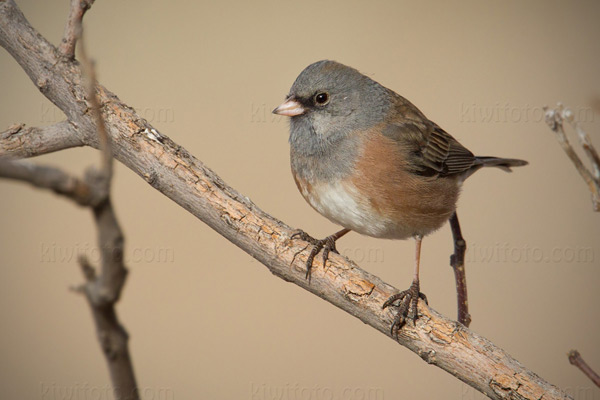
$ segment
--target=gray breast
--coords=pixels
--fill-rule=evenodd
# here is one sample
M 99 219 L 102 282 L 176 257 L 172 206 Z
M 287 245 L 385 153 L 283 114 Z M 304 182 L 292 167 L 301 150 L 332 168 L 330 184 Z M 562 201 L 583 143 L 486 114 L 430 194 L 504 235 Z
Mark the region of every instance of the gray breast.
M 315 129 L 313 120 L 314 116 L 310 114 L 292 118 L 290 122 L 290 158 L 293 171 L 302 178 L 311 181 L 340 179 L 350 174 L 356 161 L 357 155 L 361 148 L 362 135 L 357 134 L 365 127 L 349 126 L 328 126 L 324 131 Z
M 331 135 L 328 141 L 317 137 L 309 138 L 310 144 L 308 147 L 313 151 L 306 152 L 307 143 L 299 144 L 297 140 L 306 140 L 306 138 L 296 138 L 296 141 L 290 139 L 290 159 L 293 172 L 300 178 L 314 184 L 318 182 L 331 182 L 341 180 L 351 175 L 360 149 L 360 138 L 355 135 L 348 137 L 339 137 L 332 140 Z

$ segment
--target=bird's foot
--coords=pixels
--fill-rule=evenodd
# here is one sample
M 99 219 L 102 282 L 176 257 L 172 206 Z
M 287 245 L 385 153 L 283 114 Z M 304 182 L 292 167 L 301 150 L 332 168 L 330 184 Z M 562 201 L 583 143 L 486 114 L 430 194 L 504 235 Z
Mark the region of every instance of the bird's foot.
M 382 308 L 384 309 L 390 306 L 397 308 L 397 312 L 391 327 L 391 334 L 397 341 L 399 331 L 409 318 L 416 322 L 418 311 L 418 299 L 421 298 L 428 304 L 426 296 L 420 292 L 420 287 L 419 280 L 415 279 L 412 283 L 409 289 L 403 291 L 392 296 L 383 304 Z
M 339 254 L 335 244 L 339 237 L 337 233 L 320 240 L 316 239 L 312 237 L 302 230 L 297 230 L 291 237 L 291 239 L 299 238 L 300 239 L 309 242 L 313 247 L 306 261 L 306 278 L 310 283 L 311 275 L 311 271 L 314 259 L 321 250 L 323 250 L 322 260 L 324 267 L 331 251 L 332 252 Z

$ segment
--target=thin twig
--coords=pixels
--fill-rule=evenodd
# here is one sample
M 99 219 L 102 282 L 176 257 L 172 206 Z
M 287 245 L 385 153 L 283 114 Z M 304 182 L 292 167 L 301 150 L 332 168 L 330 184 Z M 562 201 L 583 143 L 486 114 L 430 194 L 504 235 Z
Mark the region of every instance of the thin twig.
M 95 0 L 71 0 L 70 6 L 70 10 L 64 32 L 63 37 L 59 46 L 59 52 L 65 57 L 70 60 L 74 59 L 76 43 L 78 39 L 78 34 L 77 32 L 86 11 L 91 7 Z
M 98 192 L 104 195 L 104 200 L 92 208 L 98 232 L 98 239 L 101 255 L 101 269 L 98 275 L 90 273 L 91 266 L 87 260 L 80 260 L 83 275 L 87 279 L 84 290 L 93 315 L 99 340 L 107 362 L 117 400 L 139 400 L 139 394 L 128 348 L 128 334 L 118 320 L 115 305 L 119 300 L 128 272 L 123 261 L 124 245 L 124 235 L 118 223 L 110 198 L 110 189 L 113 173 L 113 157 L 111 143 L 101 111 L 101 104 L 96 93 L 97 83 L 95 69 L 92 62 L 87 55 L 84 44 L 81 18 L 76 20 L 75 31 L 77 39 L 80 43 L 81 62 L 86 78 L 86 98 L 90 105 L 97 132 L 102 158 L 102 167 L 100 171 L 90 167 L 86 172 L 85 181 Z
M 589 137 L 581 128 L 575 119 L 571 110 L 559 103 L 555 109 L 550 109 L 544 106 L 545 114 L 545 119 L 550 128 L 555 133 L 559 143 L 576 168 L 579 173 L 586 183 L 591 193 L 594 212 L 600 212 L 600 158 Z M 586 167 L 571 145 L 564 130 L 564 123 L 565 119 L 577 132 L 582 146 L 592 164 L 593 173 Z
M 47 166 L 41 166 L 28 162 L 20 160 L 18 161 L 0 160 L 0 177 L 27 182 L 38 188 L 50 189 L 57 194 L 64 196 L 83 206 L 89 206 L 100 201 L 94 198 L 94 193 L 85 182 L 77 178 L 71 176 L 56 168 Z
M 600 377 L 583 359 L 580 354 L 577 350 L 571 350 L 568 354 L 569 362 L 573 365 L 579 368 L 596 386 L 600 387 Z
M 590 138 L 588 134 L 582 129 L 581 124 L 577 121 L 575 119 L 572 112 L 569 110 L 565 110 L 565 118 L 571 125 L 577 133 L 580 143 L 584 151 L 592 164 L 593 171 L 593 175 L 596 181 L 600 180 L 600 157 L 592 143 Z
M 467 327 L 471 324 L 471 316 L 468 310 L 468 300 L 465 267 L 465 262 L 466 242 L 463 237 L 456 211 L 454 212 L 450 219 L 450 225 L 453 237 L 454 245 L 454 252 L 450 257 L 450 264 L 454 271 L 457 294 L 458 316 L 458 321 Z
M 101 110 L 101 105 L 96 92 L 97 82 L 95 70 L 93 63 L 89 58 L 86 51 L 83 38 L 83 28 L 81 19 L 78 19 L 76 27 L 76 34 L 80 43 L 80 47 L 81 61 L 85 76 L 87 99 L 90 104 L 92 113 L 94 117 L 96 127 L 98 134 L 102 159 L 102 169 L 104 172 L 107 185 L 110 185 L 113 167 L 113 158 L 110 138 L 107 132 L 105 122 Z

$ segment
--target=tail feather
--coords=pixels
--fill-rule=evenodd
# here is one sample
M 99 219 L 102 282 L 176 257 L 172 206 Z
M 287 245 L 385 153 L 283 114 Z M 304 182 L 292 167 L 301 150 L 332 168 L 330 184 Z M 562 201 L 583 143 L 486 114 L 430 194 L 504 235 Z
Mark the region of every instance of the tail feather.
M 481 157 L 477 156 L 474 167 L 480 166 L 483 167 L 497 167 L 502 169 L 507 172 L 512 172 L 510 167 L 516 167 L 528 165 L 528 162 L 523 160 L 517 159 L 513 159 L 493 157 Z

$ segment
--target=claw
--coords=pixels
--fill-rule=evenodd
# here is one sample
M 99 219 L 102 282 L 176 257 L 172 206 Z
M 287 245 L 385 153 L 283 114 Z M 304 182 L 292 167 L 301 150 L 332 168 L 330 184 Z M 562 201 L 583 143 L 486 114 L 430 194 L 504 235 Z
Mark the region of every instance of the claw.
M 328 259 L 330 252 L 339 253 L 335 245 L 337 239 L 349 232 L 348 228 L 341 231 L 327 237 L 327 238 L 320 240 L 315 239 L 302 230 L 298 230 L 291 235 L 290 239 L 298 238 L 307 242 L 313 245 L 313 247 L 306 261 L 306 274 L 305 278 L 310 282 L 311 278 L 311 272 L 314 260 L 314 259 L 322 249 L 323 251 L 322 261 L 323 263 L 324 267 Z
M 415 322 L 418 316 L 418 299 L 421 298 L 428 304 L 426 296 L 419 291 L 419 280 L 414 280 L 409 289 L 408 289 L 391 296 L 384 303 L 382 307 L 384 309 L 391 306 L 398 308 L 391 328 L 390 333 L 397 341 L 399 332 L 409 318 Z M 399 304 L 395 305 L 399 300 Z
M 317 240 L 302 230 L 298 229 L 290 236 L 290 239 L 300 238 L 299 239 L 310 243 L 314 245 L 316 244 Z

